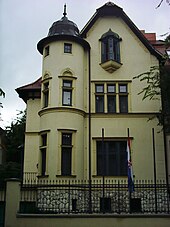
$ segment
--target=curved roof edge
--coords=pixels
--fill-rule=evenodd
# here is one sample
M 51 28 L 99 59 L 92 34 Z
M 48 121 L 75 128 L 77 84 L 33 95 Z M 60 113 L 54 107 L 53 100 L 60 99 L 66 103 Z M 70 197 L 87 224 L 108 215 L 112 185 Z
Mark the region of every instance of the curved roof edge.
M 78 43 L 84 47 L 86 49 L 90 49 L 90 46 L 88 42 L 82 38 L 80 37 L 70 35 L 66 35 L 66 34 L 64 35 L 59 35 L 49 36 L 42 39 L 38 42 L 37 47 L 38 51 L 42 54 L 43 54 L 43 50 L 44 46 L 54 41 L 60 40 L 64 40 L 62 41 L 67 40 L 74 41 Z

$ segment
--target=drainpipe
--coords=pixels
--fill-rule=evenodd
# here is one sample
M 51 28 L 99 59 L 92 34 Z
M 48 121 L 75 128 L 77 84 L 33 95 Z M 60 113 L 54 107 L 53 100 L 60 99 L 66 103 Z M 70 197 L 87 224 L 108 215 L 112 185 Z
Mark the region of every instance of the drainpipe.
M 88 95 L 89 101 L 88 99 L 89 103 L 89 111 L 88 115 L 89 125 L 89 213 L 92 213 L 92 205 L 91 190 L 92 185 L 91 184 L 91 57 L 90 48 L 89 46 L 88 55 L 88 63 L 89 69 L 88 67 L 89 85 L 89 97 Z

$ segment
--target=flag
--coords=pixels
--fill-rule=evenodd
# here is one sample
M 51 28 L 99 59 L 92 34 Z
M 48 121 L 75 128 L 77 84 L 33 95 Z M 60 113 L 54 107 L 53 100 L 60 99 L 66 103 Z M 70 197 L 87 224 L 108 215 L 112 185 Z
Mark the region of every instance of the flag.
M 130 139 L 128 136 L 127 147 L 127 167 L 128 173 L 127 171 L 128 175 L 128 188 L 129 192 L 133 192 L 134 191 L 134 187 L 133 174 L 132 168 L 131 155 L 131 148 Z

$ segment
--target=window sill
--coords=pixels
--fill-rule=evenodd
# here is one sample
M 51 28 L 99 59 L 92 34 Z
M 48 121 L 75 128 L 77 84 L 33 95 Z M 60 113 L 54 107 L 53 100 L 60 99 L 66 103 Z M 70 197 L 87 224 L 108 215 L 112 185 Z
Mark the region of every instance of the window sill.
M 76 175 L 56 175 L 56 177 L 66 178 L 70 178 L 74 177 L 75 179 Z
M 48 175 L 39 175 L 36 177 L 41 178 L 48 178 L 50 176 Z
M 122 66 L 122 64 L 117 62 L 113 60 L 108 60 L 108 61 L 101 63 L 100 64 L 103 69 L 110 73 L 112 73 L 118 69 Z
M 127 175 L 122 175 L 124 176 L 120 175 L 121 176 L 115 175 L 103 175 L 105 176 L 101 175 L 92 175 L 92 177 L 97 178 L 102 178 L 100 177 L 104 178 L 102 177 L 107 178 L 115 178 L 115 179 L 120 178 L 123 179 L 121 178 L 125 179 L 123 178 L 127 179 Z

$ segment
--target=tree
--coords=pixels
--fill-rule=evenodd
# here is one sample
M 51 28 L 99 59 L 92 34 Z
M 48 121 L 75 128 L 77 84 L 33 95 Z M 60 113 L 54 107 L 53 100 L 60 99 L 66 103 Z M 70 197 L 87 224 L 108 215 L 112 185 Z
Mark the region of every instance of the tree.
M 161 0 L 159 4 L 158 4 L 156 8 L 159 8 L 162 4 L 164 0 Z M 170 4 L 170 0 L 166 0 L 166 2 L 169 6 Z
M 5 93 L 0 87 L 0 96 L 5 97 Z M 3 107 L 1 101 L 0 103 L 0 107 Z
M 5 93 L 0 87 L 0 96 L 1 96 L 5 97 Z
M 146 81 L 146 87 L 145 87 L 137 94 L 142 94 L 143 92 L 143 100 L 147 98 L 151 99 L 150 100 L 154 99 L 158 99 L 161 93 L 160 84 L 160 70 L 159 66 L 154 66 L 150 68 L 150 71 L 145 72 L 137 76 L 133 77 L 133 79 L 138 79 L 142 82 Z
M 147 85 L 137 94 L 142 94 L 143 92 L 143 100 L 147 98 L 152 99 L 156 99 L 162 95 L 161 91 L 163 91 L 165 90 L 165 88 L 168 93 L 170 89 L 170 82 L 169 77 L 170 79 L 169 70 L 168 71 L 167 68 L 166 62 L 168 62 L 169 58 L 168 53 L 167 55 L 166 50 L 161 63 L 160 66 L 154 66 L 150 68 L 150 70 L 134 77 L 132 78 L 135 79 L 139 79 L 142 83 L 142 81 L 144 82 L 145 81 Z M 170 46 L 170 35 L 168 35 L 165 39 L 165 50 L 169 48 Z
M 2 165 L 0 165 L 0 184 L 4 183 L 4 179 L 9 178 L 21 178 L 22 176 L 23 158 L 24 138 L 26 119 L 26 109 L 25 111 L 21 111 L 19 112 L 15 121 L 12 121 L 10 126 L 6 127 L 5 131 L 5 135 L 6 153 L 7 151 L 6 158 L 6 163 Z
M 165 54 L 160 65 L 161 66 L 154 66 L 150 68 L 150 70 L 139 75 L 134 77 L 133 79 L 138 79 L 142 82 L 146 82 L 146 86 L 137 94 L 143 94 L 143 100 L 147 98 L 151 100 L 156 99 L 160 99 L 161 97 L 162 105 L 162 109 L 160 106 L 160 114 L 158 119 L 160 125 L 163 125 L 165 132 L 170 132 L 170 81 L 170 62 L 169 57 L 165 50 Z M 169 48 L 170 46 L 170 35 L 168 35 L 165 40 L 165 49 Z
M 19 150 L 24 145 L 25 123 L 26 125 L 26 110 L 24 111 L 20 111 L 17 115 L 17 117 L 15 121 L 12 121 L 10 126 L 6 127 L 6 139 L 7 157 L 7 162 L 12 162 L 21 163 L 21 156 Z

